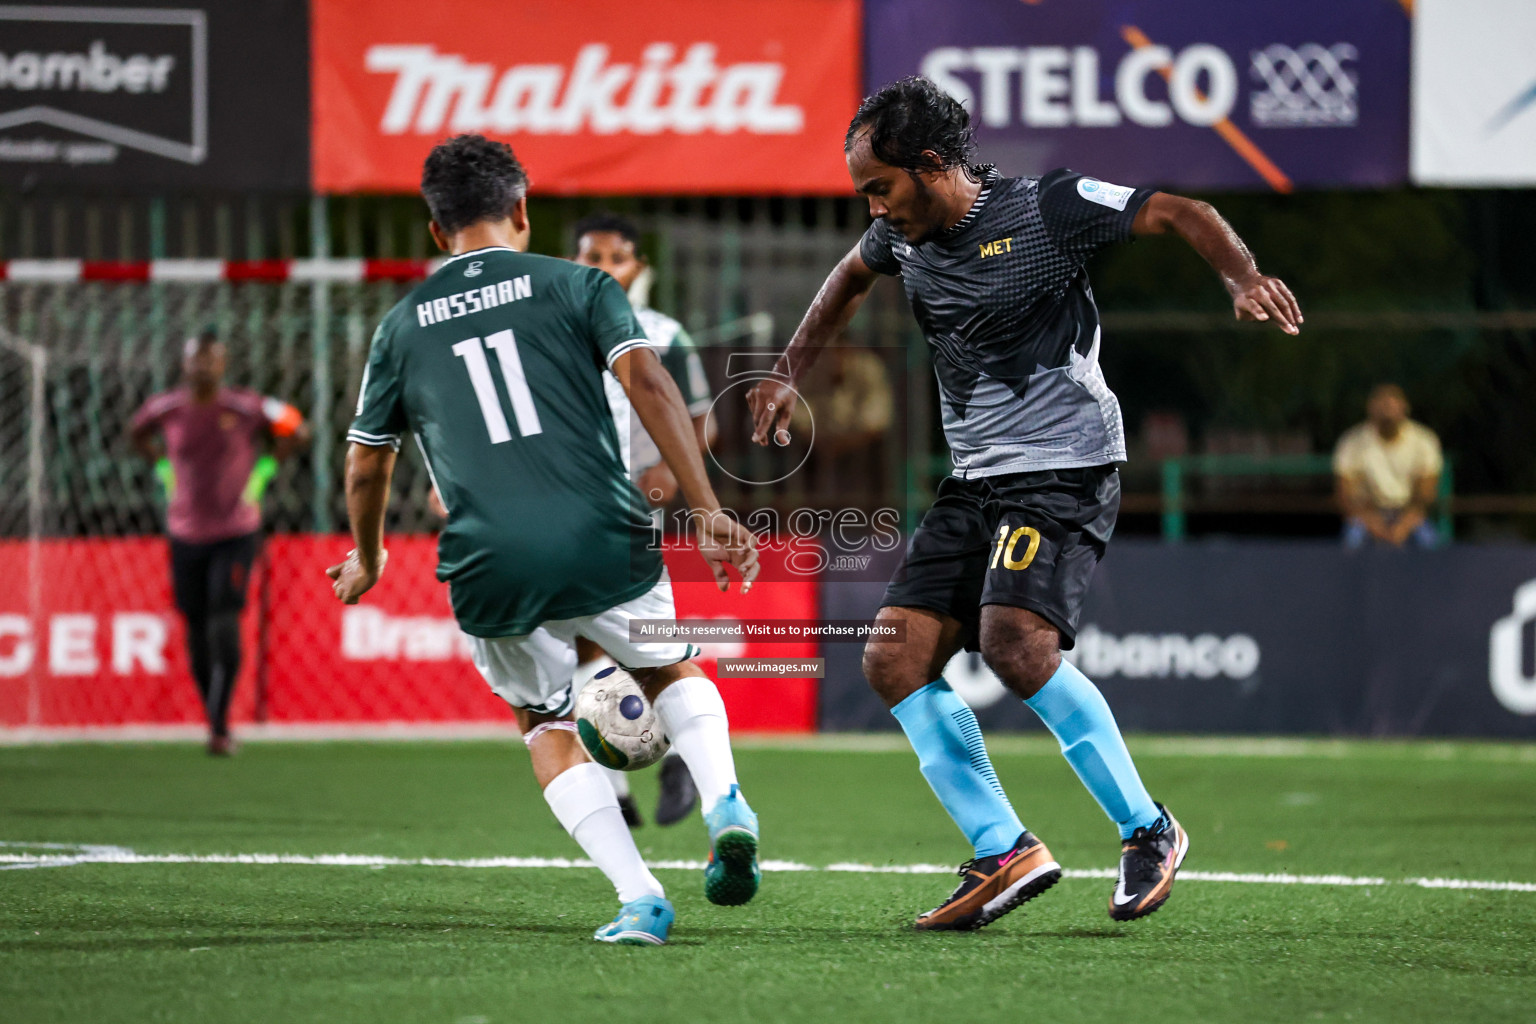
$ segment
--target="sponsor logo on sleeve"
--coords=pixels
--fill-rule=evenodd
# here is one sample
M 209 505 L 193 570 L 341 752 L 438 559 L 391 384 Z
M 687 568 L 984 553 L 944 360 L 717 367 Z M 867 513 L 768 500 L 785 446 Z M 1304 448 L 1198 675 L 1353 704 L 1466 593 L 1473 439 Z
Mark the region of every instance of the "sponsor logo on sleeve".
M 1081 178 L 1078 182 L 1077 189 L 1080 196 L 1086 200 L 1119 211 L 1124 211 L 1129 199 L 1135 190 L 1133 187 L 1119 186 L 1089 178 Z

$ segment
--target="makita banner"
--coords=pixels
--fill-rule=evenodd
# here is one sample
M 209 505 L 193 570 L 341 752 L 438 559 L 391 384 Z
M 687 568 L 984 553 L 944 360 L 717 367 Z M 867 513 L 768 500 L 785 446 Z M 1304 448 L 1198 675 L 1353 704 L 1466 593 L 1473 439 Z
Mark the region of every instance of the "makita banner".
M 509 4 L 492 0 L 445 0 L 425 10 L 409 0 L 313 0 L 314 183 L 320 191 L 412 191 L 419 183 L 422 161 L 434 143 L 455 133 L 476 132 L 508 141 L 528 168 L 535 190 L 548 193 L 840 193 L 848 190 L 840 140 L 858 101 L 859 4 L 854 0 L 669 0 L 631 6 L 576 0 L 561 3 Z
M 924 74 L 967 104 L 977 127 L 981 155 L 1011 173 L 1038 174 L 1063 165 L 1124 185 L 1228 189 L 1391 185 L 1405 181 L 1407 170 L 1410 17 L 1396 0 L 1296 0 L 1292 3 L 1234 5 L 1224 0 L 978 0 L 962 4 L 931 0 L 866 0 L 866 92 L 907 75 Z
M 210 3 L 145 0 L 98 0 L 88 6 L 43 4 L 0 7 L 0 183 L 30 188 L 303 189 L 308 186 L 308 35 L 304 0 L 256 0 Z
M 1536 4 L 1528 0 L 1419 0 L 1414 13 L 1412 178 L 1418 184 L 1464 186 L 1536 186 Z
M 1436 551 L 1345 551 L 1333 543 L 1231 542 L 1174 545 L 1130 540 L 1113 542 L 1093 582 L 1072 659 L 1103 691 L 1127 730 L 1168 732 L 1536 737 L 1536 547 L 1465 546 Z M 896 722 L 861 679 L 857 645 L 826 645 L 821 722 L 824 729 L 889 729 Z M 1039 719 L 1004 688 L 977 655 L 961 654 L 948 664 L 943 675 L 974 709 L 985 727 L 1039 729 Z M 883 583 L 825 582 L 822 614 L 829 618 L 870 617 L 879 604 Z
M 354 607 L 336 602 L 322 569 L 340 560 L 350 545 L 342 536 L 279 536 L 269 539 L 254 571 L 245 621 L 246 654 L 233 711 L 235 724 L 257 720 L 279 723 L 419 723 L 511 721 L 510 711 L 475 671 L 448 604 L 447 588 L 435 580 L 436 538 L 418 535 L 389 538 L 390 565 L 379 585 Z M 0 541 L 0 729 L 197 723 L 202 716 L 186 661 L 181 619 L 171 608 L 168 548 L 162 539 Z M 786 577 L 779 554 L 767 550 L 765 578 L 748 595 L 719 593 L 712 583 L 680 578 L 673 587 L 679 617 L 732 622 L 761 619 L 810 620 L 816 615 L 816 582 Z M 817 680 L 807 678 L 726 679 L 719 683 L 733 726 L 744 731 L 809 731 L 815 727 Z M 699 664 L 713 676 L 716 658 L 812 658 L 819 653 L 815 640 L 767 643 L 745 640 L 706 645 Z M 665 553 L 682 577 L 695 577 L 696 552 L 685 548 Z

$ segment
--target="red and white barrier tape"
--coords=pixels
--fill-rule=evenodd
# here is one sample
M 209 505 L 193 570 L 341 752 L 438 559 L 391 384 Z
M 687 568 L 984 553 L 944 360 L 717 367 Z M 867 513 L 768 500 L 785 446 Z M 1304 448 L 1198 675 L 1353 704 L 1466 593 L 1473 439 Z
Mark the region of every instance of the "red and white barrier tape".
M 50 259 L 0 261 L 0 281 L 22 283 L 116 282 L 121 283 L 191 283 L 246 282 L 357 283 L 381 281 L 408 282 L 423 279 L 437 267 L 439 261 L 384 259 L 317 259 L 244 261 L 171 259 L 131 262 Z

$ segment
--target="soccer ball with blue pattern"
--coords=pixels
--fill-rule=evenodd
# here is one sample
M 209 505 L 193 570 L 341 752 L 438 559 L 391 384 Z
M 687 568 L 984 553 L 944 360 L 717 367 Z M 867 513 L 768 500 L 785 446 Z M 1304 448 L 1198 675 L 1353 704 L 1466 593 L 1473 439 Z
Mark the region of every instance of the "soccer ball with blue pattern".
M 664 734 L 654 708 L 636 681 L 620 668 L 608 667 L 599 672 L 577 697 L 574 712 L 578 733 L 588 753 L 596 763 L 610 769 L 635 770 L 654 764 L 666 754 L 670 745 Z

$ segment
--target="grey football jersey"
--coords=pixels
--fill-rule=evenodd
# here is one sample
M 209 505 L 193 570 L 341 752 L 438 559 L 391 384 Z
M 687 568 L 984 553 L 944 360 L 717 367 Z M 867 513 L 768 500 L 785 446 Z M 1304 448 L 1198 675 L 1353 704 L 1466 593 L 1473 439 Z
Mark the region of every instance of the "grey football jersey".
M 989 170 L 974 206 L 960 222 L 929 242 L 913 246 L 881 219 L 872 224 L 861 240 L 861 257 L 873 271 L 899 275 L 930 350 L 940 393 L 943 424 L 957 476 L 968 477 L 1102 465 L 1126 460 L 1124 432 L 1118 401 L 1107 386 L 1099 365 L 1100 323 L 1084 264 L 1090 255 L 1112 242 L 1128 240 L 1136 213 L 1154 190 L 1120 187 L 1061 168 L 1038 179 L 1003 177 Z

